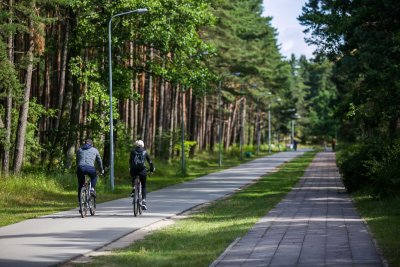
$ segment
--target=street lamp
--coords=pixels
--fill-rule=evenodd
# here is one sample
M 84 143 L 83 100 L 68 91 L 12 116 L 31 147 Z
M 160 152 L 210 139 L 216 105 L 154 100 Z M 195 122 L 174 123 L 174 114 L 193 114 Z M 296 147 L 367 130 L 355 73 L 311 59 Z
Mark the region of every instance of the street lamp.
M 222 165 L 222 144 L 221 146 L 222 138 L 222 128 L 221 103 L 221 95 L 222 79 L 220 79 L 219 83 L 219 87 L 218 106 L 218 114 L 219 118 L 218 129 L 218 135 L 219 149 L 218 162 L 220 168 Z
M 182 91 L 181 97 L 182 97 L 181 117 L 181 151 L 182 149 L 181 156 L 182 156 L 181 161 L 181 165 L 182 175 L 185 176 L 186 174 L 185 154 L 185 146 L 184 142 L 185 138 L 185 133 L 184 116 L 184 112 L 185 100 L 184 96 L 185 89 L 183 85 L 181 85 L 182 89 L 181 91 Z
M 110 115 L 110 180 L 112 192 L 114 189 L 114 148 L 113 143 L 114 139 L 113 134 L 113 116 L 112 93 L 112 56 L 111 35 L 111 31 L 112 19 L 116 17 L 130 14 L 135 13 L 139 13 L 139 14 L 147 12 L 149 10 L 146 8 L 142 8 L 134 10 L 133 10 L 121 13 L 114 15 L 109 19 L 108 28 L 108 35 L 109 69 L 109 93 Z
M 291 123 L 292 122 L 291 136 L 292 134 L 291 139 L 292 149 L 295 149 L 294 142 L 294 134 L 295 130 L 294 132 L 295 126 L 295 120 L 300 118 L 301 117 L 297 112 L 293 115 L 292 119 Z

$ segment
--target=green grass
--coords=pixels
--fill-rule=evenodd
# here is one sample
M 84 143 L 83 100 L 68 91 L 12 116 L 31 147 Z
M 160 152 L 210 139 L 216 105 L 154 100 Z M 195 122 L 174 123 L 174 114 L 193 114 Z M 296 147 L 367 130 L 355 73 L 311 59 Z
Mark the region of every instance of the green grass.
M 0 227 L 18 222 L 24 220 L 71 209 L 78 207 L 77 192 L 77 180 L 74 169 L 69 173 L 46 174 L 45 172 L 36 170 L 19 176 L 0 177 Z M 179 159 L 170 163 L 155 161 L 156 173 L 152 176 L 148 178 L 148 190 L 153 191 L 174 184 L 190 180 L 203 175 L 220 170 L 217 164 L 217 153 L 212 153 L 204 152 L 202 153 L 197 153 L 196 158 L 187 160 L 188 175 L 184 176 L 180 173 L 180 164 Z M 114 193 L 109 190 L 109 179 L 107 175 L 99 178 L 96 188 L 99 203 L 128 196 L 131 191 L 127 160 L 123 154 L 116 158 L 116 176 Z M 224 156 L 223 168 L 232 167 L 250 159 L 248 158 L 241 162 L 237 157 L 229 155 Z M 259 155 L 266 155 L 265 152 Z
M 136 242 L 128 248 L 114 251 L 111 255 L 96 257 L 89 266 L 207 266 L 222 253 L 227 246 L 238 237 L 243 236 L 254 224 L 280 201 L 291 189 L 303 174 L 305 169 L 313 159 L 316 152 L 309 152 L 284 165 L 281 170 L 265 177 L 228 198 L 216 202 L 185 219 L 177 221 L 173 226 L 157 231 L 144 239 Z
M 382 251 L 385 259 L 389 262 L 389 266 L 400 266 L 400 197 L 382 200 L 375 199 L 367 193 L 359 192 L 353 195 L 357 209 L 366 221 L 379 245 L 379 247 Z

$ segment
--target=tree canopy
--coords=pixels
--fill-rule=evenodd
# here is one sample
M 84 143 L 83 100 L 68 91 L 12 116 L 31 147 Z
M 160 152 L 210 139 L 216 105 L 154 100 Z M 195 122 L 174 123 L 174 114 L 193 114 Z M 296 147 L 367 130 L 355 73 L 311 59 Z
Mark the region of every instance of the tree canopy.
M 266 142 L 266 113 L 271 111 L 275 140 L 282 142 L 287 141 L 291 122 L 298 114 L 297 132 L 300 138 L 306 125 L 310 128 L 309 135 L 319 135 L 331 111 L 317 106 L 315 100 L 331 103 L 334 89 L 328 82 L 330 70 L 304 59 L 284 59 L 280 53 L 277 41 L 277 31 L 271 25 L 271 18 L 262 16 L 262 0 L 233 1 L 223 0 L 159 0 L 155 1 L 121 0 L 101 3 L 93 0 L 77 1 L 29 1 L 1 0 L 0 5 L 0 54 L 2 67 L 0 71 L 1 133 L 5 137 L 1 142 L 2 171 L 6 173 L 13 163 L 15 172 L 19 172 L 22 165 L 39 164 L 52 168 L 61 166 L 71 168 L 75 150 L 86 136 L 91 136 L 101 147 L 107 165 L 110 141 L 115 142 L 117 151 L 122 148 L 120 144 L 141 138 L 156 156 L 170 159 L 176 156 L 177 135 L 183 130 L 187 138 L 196 144 L 198 149 L 212 149 L 218 141 L 216 133 L 221 125 L 224 148 L 229 149 L 239 143 L 255 145 L 260 134 Z M 113 91 L 113 118 L 109 118 L 108 31 L 109 24 L 111 28 Z M 114 140 L 109 139 L 110 119 L 114 120 L 116 126 Z M 124 15 L 116 15 L 142 8 L 148 9 L 145 13 L 134 12 Z M 307 120 L 308 113 L 313 114 L 315 120 Z M 303 134 L 304 141 L 313 139 Z

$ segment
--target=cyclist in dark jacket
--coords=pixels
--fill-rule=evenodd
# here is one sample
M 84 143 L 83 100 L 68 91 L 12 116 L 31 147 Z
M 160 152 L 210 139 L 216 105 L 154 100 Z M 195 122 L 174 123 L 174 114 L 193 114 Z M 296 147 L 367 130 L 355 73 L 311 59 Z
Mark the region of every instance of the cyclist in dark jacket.
M 153 163 L 150 158 L 149 154 L 147 152 L 144 148 L 144 143 L 142 140 L 138 140 L 137 142 L 136 140 L 136 145 L 135 149 L 131 151 L 130 156 L 129 162 L 130 166 L 130 174 L 132 178 L 132 184 L 134 183 L 133 179 L 137 176 L 139 176 L 141 182 L 142 188 L 142 207 L 145 211 L 147 209 L 146 202 L 146 184 L 147 176 L 146 169 L 144 163 L 144 160 L 147 161 L 150 166 L 149 172 L 154 172 L 155 169 Z M 143 162 L 135 163 L 135 158 L 137 154 L 138 154 L 142 155 L 143 161 Z M 132 194 L 133 196 L 133 192 L 132 190 Z
M 87 139 L 82 147 L 78 150 L 76 158 L 77 167 L 78 189 L 78 200 L 80 203 L 80 191 L 85 181 L 85 175 L 89 175 L 91 182 L 92 187 L 90 191 L 92 195 L 96 196 L 95 188 L 97 181 L 97 175 L 95 166 L 95 162 L 97 162 L 100 172 L 104 173 L 103 165 L 102 160 L 98 151 L 93 145 L 93 141 L 91 139 Z

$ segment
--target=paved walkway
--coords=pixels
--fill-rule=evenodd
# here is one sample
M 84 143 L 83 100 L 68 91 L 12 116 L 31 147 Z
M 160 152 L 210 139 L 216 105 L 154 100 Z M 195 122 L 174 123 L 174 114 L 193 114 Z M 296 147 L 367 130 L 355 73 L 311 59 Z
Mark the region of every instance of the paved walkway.
M 125 198 L 97 205 L 96 215 L 82 219 L 76 209 L 21 222 L 0 228 L 0 266 L 50 266 L 59 265 L 79 256 L 88 254 L 131 234 L 137 235 L 138 230 L 148 227 L 202 204 L 215 200 L 233 192 L 239 188 L 272 171 L 282 164 L 302 154 L 302 152 L 281 152 L 268 157 L 260 158 L 233 168 L 201 177 L 192 181 L 155 191 L 148 194 L 147 203 L 149 210 L 139 217 L 133 217 L 131 198 Z
M 350 198 L 346 193 L 336 166 L 334 153 L 328 152 L 322 152 L 317 155 L 296 187 L 272 210 L 255 225 L 244 237 L 233 242 L 227 249 L 211 266 L 218 267 L 227 266 L 232 267 L 241 266 L 304 266 L 311 267 L 315 266 L 366 267 L 384 266 L 366 226 L 357 213 Z

